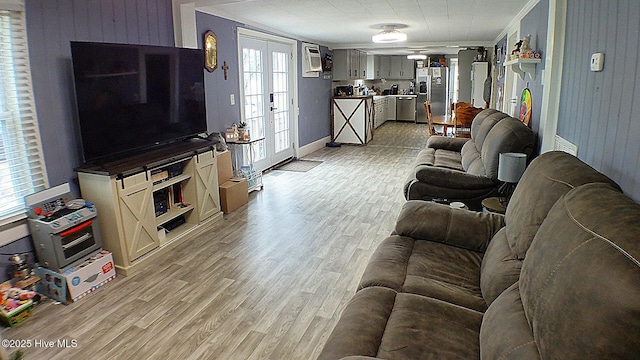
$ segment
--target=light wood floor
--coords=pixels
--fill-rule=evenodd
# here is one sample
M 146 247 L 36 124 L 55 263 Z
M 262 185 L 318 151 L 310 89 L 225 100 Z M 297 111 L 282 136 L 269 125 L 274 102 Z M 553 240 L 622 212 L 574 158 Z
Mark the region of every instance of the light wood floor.
M 250 195 L 249 204 L 223 218 L 214 230 L 186 242 L 184 247 L 168 255 L 157 258 L 144 271 L 128 277 L 120 277 L 76 303 L 66 306 L 46 301 L 36 308 L 34 316 L 15 328 L 3 329 L 4 339 L 77 340 L 76 348 L 24 348 L 28 359 L 316 359 L 347 301 L 352 297 L 368 260 L 378 243 L 390 234 L 403 201 L 402 187 L 418 151 L 425 146 L 428 130 L 426 125 L 387 122 L 377 130 L 373 141 L 368 146 L 343 146 L 339 148 L 323 148 L 305 158 L 325 161 L 307 173 L 272 171 L 264 176 L 265 189 Z

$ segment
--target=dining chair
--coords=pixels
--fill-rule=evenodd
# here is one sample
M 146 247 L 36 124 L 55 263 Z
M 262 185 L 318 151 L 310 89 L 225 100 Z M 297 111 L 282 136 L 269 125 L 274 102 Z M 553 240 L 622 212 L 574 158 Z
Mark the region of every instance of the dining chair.
M 455 124 L 454 137 L 471 138 L 471 126 L 474 116 L 484 109 L 478 108 L 474 107 L 469 103 L 463 102 L 459 102 L 455 104 Z

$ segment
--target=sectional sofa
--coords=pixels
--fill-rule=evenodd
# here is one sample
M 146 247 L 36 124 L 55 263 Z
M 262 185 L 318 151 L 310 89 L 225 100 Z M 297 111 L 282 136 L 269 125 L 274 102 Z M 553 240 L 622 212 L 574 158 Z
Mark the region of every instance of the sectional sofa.
M 499 154 L 513 152 L 524 153 L 528 156 L 532 154 L 535 144 L 535 136 L 531 129 L 519 120 L 494 109 L 485 109 L 475 116 L 471 125 L 471 138 L 451 138 L 443 136 L 432 136 L 428 139 L 426 148 L 422 150 L 416 158 L 414 167 L 407 179 L 404 190 L 406 200 L 431 200 L 435 198 L 442 198 L 451 201 L 461 201 L 473 209 L 481 209 L 481 201 L 485 198 L 497 195 L 499 183 L 498 178 L 498 166 Z
M 531 163 L 515 191 L 504 216 L 451 208 L 437 203 L 421 201 L 407 201 L 399 215 L 395 231 L 379 245 L 367 266 L 356 293 L 346 307 L 318 359 L 616 359 L 637 359 L 640 352 L 640 205 L 625 196 L 613 181 L 574 157 L 563 152 L 550 152 L 540 156 Z

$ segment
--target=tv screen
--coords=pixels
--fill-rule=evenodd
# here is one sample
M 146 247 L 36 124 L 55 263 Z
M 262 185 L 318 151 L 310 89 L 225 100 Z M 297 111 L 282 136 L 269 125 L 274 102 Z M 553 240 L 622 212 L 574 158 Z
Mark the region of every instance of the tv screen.
M 207 132 L 204 83 L 204 55 L 202 49 L 194 49 L 141 45 L 80 42 L 71 42 L 71 50 L 80 135 L 85 163 L 109 162 L 153 148 L 189 138 Z

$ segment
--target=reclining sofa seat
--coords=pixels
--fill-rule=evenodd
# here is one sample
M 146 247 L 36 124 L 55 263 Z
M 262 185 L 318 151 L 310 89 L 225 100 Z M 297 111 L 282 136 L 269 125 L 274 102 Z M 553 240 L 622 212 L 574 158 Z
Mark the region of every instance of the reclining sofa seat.
M 342 314 L 319 359 L 340 359 L 351 355 L 390 359 L 431 358 L 477 358 L 481 350 L 480 326 L 486 321 L 483 316 L 487 308 L 500 307 L 492 304 L 509 288 L 511 298 L 502 301 L 509 303 L 513 302 L 522 267 L 531 244 L 555 203 L 568 192 L 585 184 L 603 184 L 615 194 L 621 190 L 613 181 L 572 156 L 561 152 L 550 152 L 540 156 L 531 163 L 517 187 L 505 216 L 454 209 L 440 204 L 421 201 L 408 201 L 401 211 L 394 233 L 379 245 L 366 268 L 357 292 Z M 481 342 L 486 345 L 488 358 L 497 358 L 496 354 L 504 354 L 509 344 L 487 330 Z M 509 315 L 517 311 L 502 314 L 500 309 L 491 310 L 494 326 L 503 328 L 491 330 L 501 336 L 512 331 Z M 562 243 L 563 237 L 550 231 L 540 242 Z M 520 322 L 518 331 L 526 332 L 532 330 Z M 599 204 L 582 201 L 581 205 L 587 208 Z M 550 218 L 547 223 L 554 224 L 556 219 Z M 517 344 L 530 348 L 525 342 Z
M 507 152 L 519 152 L 531 155 L 534 148 L 535 136 L 531 129 L 519 120 L 494 109 L 485 109 L 476 115 L 472 123 L 470 139 L 450 138 L 443 136 L 431 136 L 427 142 L 427 147 L 420 152 L 415 161 L 415 166 L 404 185 L 404 195 L 407 200 L 431 200 L 435 198 L 444 198 L 451 201 L 462 201 L 473 209 L 480 209 L 482 199 L 496 195 L 499 182 L 497 178 L 499 154 Z

